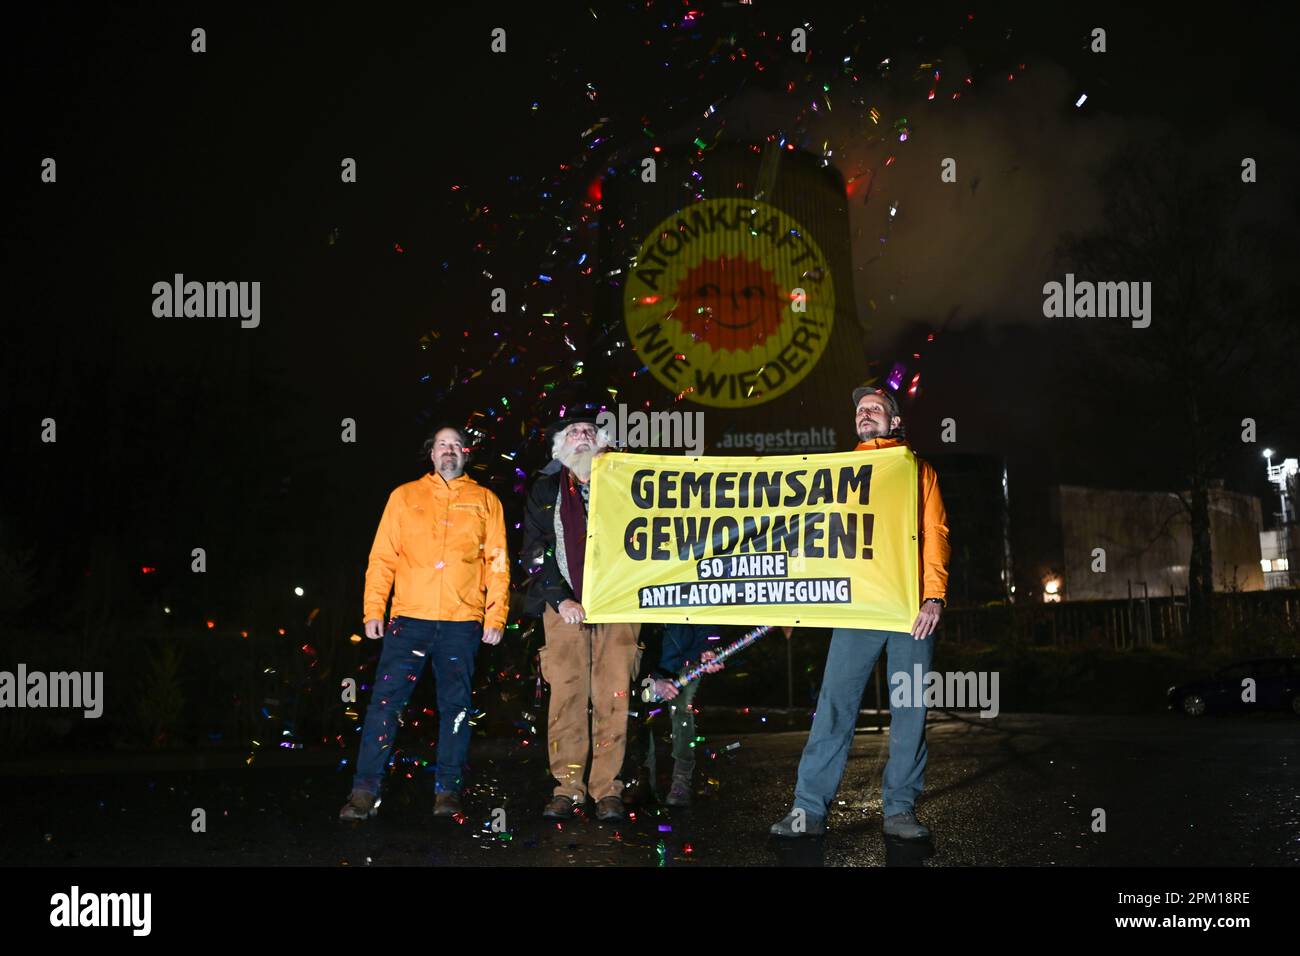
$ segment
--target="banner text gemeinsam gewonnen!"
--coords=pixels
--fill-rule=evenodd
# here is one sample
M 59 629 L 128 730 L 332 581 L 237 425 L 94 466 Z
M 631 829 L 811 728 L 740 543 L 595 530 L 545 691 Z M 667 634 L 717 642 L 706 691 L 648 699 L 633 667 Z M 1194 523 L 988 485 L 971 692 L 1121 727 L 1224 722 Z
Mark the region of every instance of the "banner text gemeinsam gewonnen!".
M 589 623 L 639 622 L 796 625 L 910 631 L 920 604 L 917 460 L 906 446 L 871 451 L 763 457 L 700 457 L 607 453 L 594 459 L 582 601 Z

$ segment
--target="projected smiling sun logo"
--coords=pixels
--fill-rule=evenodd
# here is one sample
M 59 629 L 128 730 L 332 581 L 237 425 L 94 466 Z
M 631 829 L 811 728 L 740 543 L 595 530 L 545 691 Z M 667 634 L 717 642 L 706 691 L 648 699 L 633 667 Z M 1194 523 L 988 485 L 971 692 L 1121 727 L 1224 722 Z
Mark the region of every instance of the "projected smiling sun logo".
M 789 309 L 789 293 L 783 293 L 769 270 L 761 262 L 742 257 L 732 258 L 724 254 L 715 259 L 706 259 L 691 267 L 675 289 L 675 306 L 670 312 L 696 342 L 706 343 L 715 351 L 745 351 L 764 342 L 780 326 L 783 308 Z
M 819 247 L 794 219 L 771 205 L 747 199 L 716 199 L 696 203 L 660 223 L 641 248 L 624 290 L 625 319 L 635 348 L 656 379 L 672 391 L 698 403 L 728 408 L 770 401 L 797 385 L 816 366 L 829 341 L 834 319 L 834 289 L 829 267 Z

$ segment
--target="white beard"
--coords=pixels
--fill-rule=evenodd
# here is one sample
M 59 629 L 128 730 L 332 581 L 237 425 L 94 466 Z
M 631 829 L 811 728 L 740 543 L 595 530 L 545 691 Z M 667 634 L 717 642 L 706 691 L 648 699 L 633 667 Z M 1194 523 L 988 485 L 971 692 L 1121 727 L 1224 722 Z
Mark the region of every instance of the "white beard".
M 592 462 L 595 455 L 594 449 L 589 449 L 585 451 L 573 451 L 561 454 L 559 459 L 563 465 L 576 475 L 581 481 L 586 482 L 590 480 Z

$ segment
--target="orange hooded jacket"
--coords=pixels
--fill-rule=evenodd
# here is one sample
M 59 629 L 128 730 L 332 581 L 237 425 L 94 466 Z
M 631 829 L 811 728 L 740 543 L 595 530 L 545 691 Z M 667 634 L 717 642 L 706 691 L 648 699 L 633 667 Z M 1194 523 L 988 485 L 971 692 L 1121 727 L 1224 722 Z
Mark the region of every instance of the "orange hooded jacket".
M 464 475 L 449 481 L 432 472 L 421 479 L 400 485 L 389 497 L 371 549 L 365 582 L 363 618 L 383 620 L 389 593 L 393 590 L 392 615 L 444 621 L 482 621 L 485 628 L 503 628 L 507 620 L 510 573 L 502 504 L 493 492 Z
M 949 533 L 946 510 L 940 494 L 937 475 L 932 465 L 918 457 L 919 480 L 918 501 L 919 505 L 918 526 L 920 539 L 921 600 L 933 597 L 946 600 L 948 573 L 947 568 L 951 552 L 948 537 Z M 901 439 L 877 438 L 857 444 L 855 451 L 867 451 L 907 444 Z

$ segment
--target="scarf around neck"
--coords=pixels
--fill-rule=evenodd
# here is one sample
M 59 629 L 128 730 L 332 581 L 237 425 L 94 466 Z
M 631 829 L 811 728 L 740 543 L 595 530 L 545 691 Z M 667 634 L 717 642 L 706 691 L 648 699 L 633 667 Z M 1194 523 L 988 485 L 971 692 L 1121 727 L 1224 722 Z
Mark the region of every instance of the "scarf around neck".
M 566 561 L 570 578 L 570 584 L 578 604 L 582 603 L 583 570 L 587 529 L 587 515 L 581 487 L 576 477 L 566 468 L 562 467 L 560 473 L 560 514 Z

